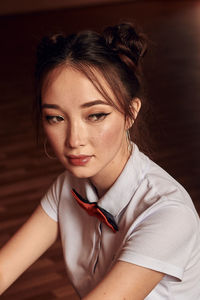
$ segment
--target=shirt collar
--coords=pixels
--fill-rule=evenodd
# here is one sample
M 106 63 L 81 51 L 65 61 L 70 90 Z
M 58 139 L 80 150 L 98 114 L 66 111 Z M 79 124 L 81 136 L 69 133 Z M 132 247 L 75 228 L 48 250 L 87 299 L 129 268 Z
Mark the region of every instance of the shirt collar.
M 142 154 L 144 159 L 146 157 L 138 149 L 137 145 L 133 144 L 133 148 L 132 153 L 125 166 L 122 172 L 115 182 L 107 192 L 104 196 L 99 199 L 93 186 L 87 180 L 85 183 L 85 190 L 86 198 L 91 202 L 98 202 L 98 205 L 109 212 L 115 217 L 119 215 L 123 208 L 128 204 L 135 192 L 142 177 L 144 173 L 144 164 L 143 159 L 140 158 Z

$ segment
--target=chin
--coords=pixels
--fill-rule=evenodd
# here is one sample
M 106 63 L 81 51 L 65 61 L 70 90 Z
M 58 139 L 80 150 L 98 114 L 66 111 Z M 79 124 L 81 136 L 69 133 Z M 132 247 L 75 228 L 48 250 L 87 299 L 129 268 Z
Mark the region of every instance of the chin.
M 68 166 L 65 166 L 65 167 L 74 177 L 82 179 L 80 178 L 88 178 L 94 176 L 93 172 L 90 171 L 92 170 L 88 170 L 85 168 L 81 167 L 77 167 L 73 168 L 75 167 L 72 168 Z
M 86 174 L 82 172 L 83 173 L 79 172 L 81 173 L 76 172 L 72 172 L 70 169 L 69 171 L 74 177 L 82 179 L 84 178 L 88 178 L 91 177 Z

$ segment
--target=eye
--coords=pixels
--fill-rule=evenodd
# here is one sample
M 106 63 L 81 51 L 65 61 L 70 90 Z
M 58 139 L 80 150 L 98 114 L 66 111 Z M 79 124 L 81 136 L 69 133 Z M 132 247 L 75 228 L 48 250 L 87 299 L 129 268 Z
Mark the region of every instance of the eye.
M 102 120 L 106 118 L 110 113 L 97 113 L 93 114 L 90 114 L 88 117 L 88 118 L 90 121 L 94 121 L 94 122 Z
M 65 120 L 64 119 L 62 116 L 52 116 L 48 115 L 46 116 L 45 117 L 46 121 L 50 124 L 57 124 Z

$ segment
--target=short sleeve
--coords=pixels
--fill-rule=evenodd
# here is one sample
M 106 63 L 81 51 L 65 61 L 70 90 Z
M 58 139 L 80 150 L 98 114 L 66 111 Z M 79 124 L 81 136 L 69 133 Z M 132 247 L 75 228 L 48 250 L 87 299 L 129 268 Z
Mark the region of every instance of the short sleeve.
M 58 221 L 58 209 L 60 198 L 61 191 L 63 184 L 63 174 L 61 174 L 50 187 L 47 192 L 44 196 L 41 201 L 41 205 L 44 210 L 54 221 Z
M 172 276 L 171 280 L 182 280 L 184 271 L 195 245 L 196 239 L 197 225 L 196 218 L 192 210 L 186 206 L 177 202 L 159 207 L 159 205 L 149 210 L 143 218 L 139 221 L 137 225 L 132 231 L 126 241 L 118 259 L 164 273 L 167 275 Z

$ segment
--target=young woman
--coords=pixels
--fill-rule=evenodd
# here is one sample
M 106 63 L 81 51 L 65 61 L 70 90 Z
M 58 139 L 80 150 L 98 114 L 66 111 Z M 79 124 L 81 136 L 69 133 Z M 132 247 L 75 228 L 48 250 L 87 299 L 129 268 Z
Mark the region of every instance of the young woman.
M 0 288 L 2 292 L 23 272 L 54 243 L 60 230 L 67 273 L 81 300 L 134 299 L 162 300 L 166 299 L 187 300 L 200 299 L 200 249 L 199 218 L 190 198 L 184 188 L 162 169 L 141 152 L 135 143 L 137 136 L 133 135 L 134 142 L 130 142 L 129 131 L 131 127 L 135 128 L 142 101 L 140 63 L 146 50 L 145 39 L 131 24 L 124 23 L 116 26 L 107 28 L 102 35 L 91 31 L 86 31 L 68 36 L 60 35 L 44 38 L 39 46 L 36 72 L 37 84 L 37 104 L 38 118 L 42 120 L 45 134 L 57 157 L 66 169 L 57 179 L 43 198 L 40 205 L 26 223 L 3 248 L 0 253 Z

